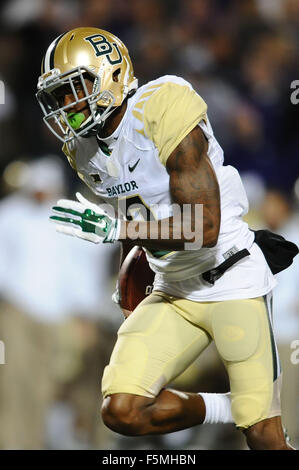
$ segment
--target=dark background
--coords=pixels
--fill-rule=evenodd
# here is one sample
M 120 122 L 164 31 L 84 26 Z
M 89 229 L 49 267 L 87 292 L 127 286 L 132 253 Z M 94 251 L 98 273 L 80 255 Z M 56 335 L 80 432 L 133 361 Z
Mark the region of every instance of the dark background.
M 42 115 L 35 97 L 36 85 L 39 74 L 42 57 L 51 41 L 61 33 L 75 27 L 87 25 L 109 30 L 118 36 L 128 47 L 140 85 L 163 74 L 176 74 L 189 80 L 208 103 L 208 113 L 217 138 L 225 151 L 226 163 L 235 165 L 241 172 L 254 171 L 260 175 L 268 186 L 274 186 L 291 193 L 299 172 L 298 153 L 298 106 L 293 105 L 290 100 L 292 81 L 299 78 L 298 71 L 299 39 L 299 3 L 295 0 L 275 0 L 271 1 L 255 0 L 137 0 L 50 0 L 1 1 L 0 56 L 0 76 L 6 87 L 6 104 L 0 106 L 0 173 L 12 160 L 34 158 L 51 153 L 60 154 L 60 143 L 51 135 L 42 121 Z M 69 188 L 71 193 L 78 178 L 68 172 Z

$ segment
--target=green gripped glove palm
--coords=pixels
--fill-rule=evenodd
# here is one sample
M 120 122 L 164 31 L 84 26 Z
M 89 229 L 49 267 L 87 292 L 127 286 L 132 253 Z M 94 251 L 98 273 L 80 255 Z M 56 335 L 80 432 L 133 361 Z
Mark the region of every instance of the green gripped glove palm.
M 57 205 L 52 208 L 53 212 L 59 215 L 54 215 L 49 218 L 55 222 L 57 231 L 68 235 L 74 236 L 96 243 L 112 243 L 118 239 L 120 225 L 118 219 L 115 219 L 106 214 L 101 208 L 84 198 L 80 193 L 76 193 L 76 196 L 79 202 L 65 199 L 62 199 L 57 202 Z

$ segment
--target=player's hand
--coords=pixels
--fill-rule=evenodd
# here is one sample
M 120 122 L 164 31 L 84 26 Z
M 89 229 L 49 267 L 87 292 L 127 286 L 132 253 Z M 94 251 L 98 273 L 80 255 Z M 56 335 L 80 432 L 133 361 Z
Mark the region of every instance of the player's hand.
M 57 202 L 57 205 L 52 208 L 53 212 L 57 214 L 50 217 L 55 223 L 57 231 L 69 235 L 74 236 L 96 243 L 112 243 L 118 239 L 120 225 L 118 220 L 111 217 L 104 212 L 100 207 L 84 198 L 80 193 L 76 193 L 77 201 L 62 199 Z

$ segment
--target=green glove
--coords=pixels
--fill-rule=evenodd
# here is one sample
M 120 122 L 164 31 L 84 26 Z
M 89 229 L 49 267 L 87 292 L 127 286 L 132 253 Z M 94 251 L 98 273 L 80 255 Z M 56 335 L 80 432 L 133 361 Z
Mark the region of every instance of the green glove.
M 107 215 L 101 208 L 84 198 L 80 193 L 76 193 L 76 196 L 79 202 L 65 199 L 58 200 L 57 205 L 51 209 L 58 215 L 54 215 L 49 218 L 56 223 L 56 230 L 59 232 L 74 236 L 96 243 L 112 243 L 119 238 L 120 223 L 118 219 L 115 219 Z

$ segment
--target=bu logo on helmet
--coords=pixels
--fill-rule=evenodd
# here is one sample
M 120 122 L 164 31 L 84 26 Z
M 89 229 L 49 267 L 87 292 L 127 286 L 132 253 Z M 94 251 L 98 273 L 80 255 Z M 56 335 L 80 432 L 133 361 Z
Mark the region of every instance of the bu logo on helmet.
M 111 44 L 103 35 L 99 34 L 96 34 L 83 38 L 87 41 L 93 46 L 96 56 L 98 57 L 102 55 L 106 55 L 108 60 L 112 66 L 113 65 L 123 62 L 122 61 L 122 56 L 117 45 L 115 42 Z M 118 55 L 117 59 L 113 60 L 110 58 L 110 54 L 113 53 L 113 49 L 113 45 Z

